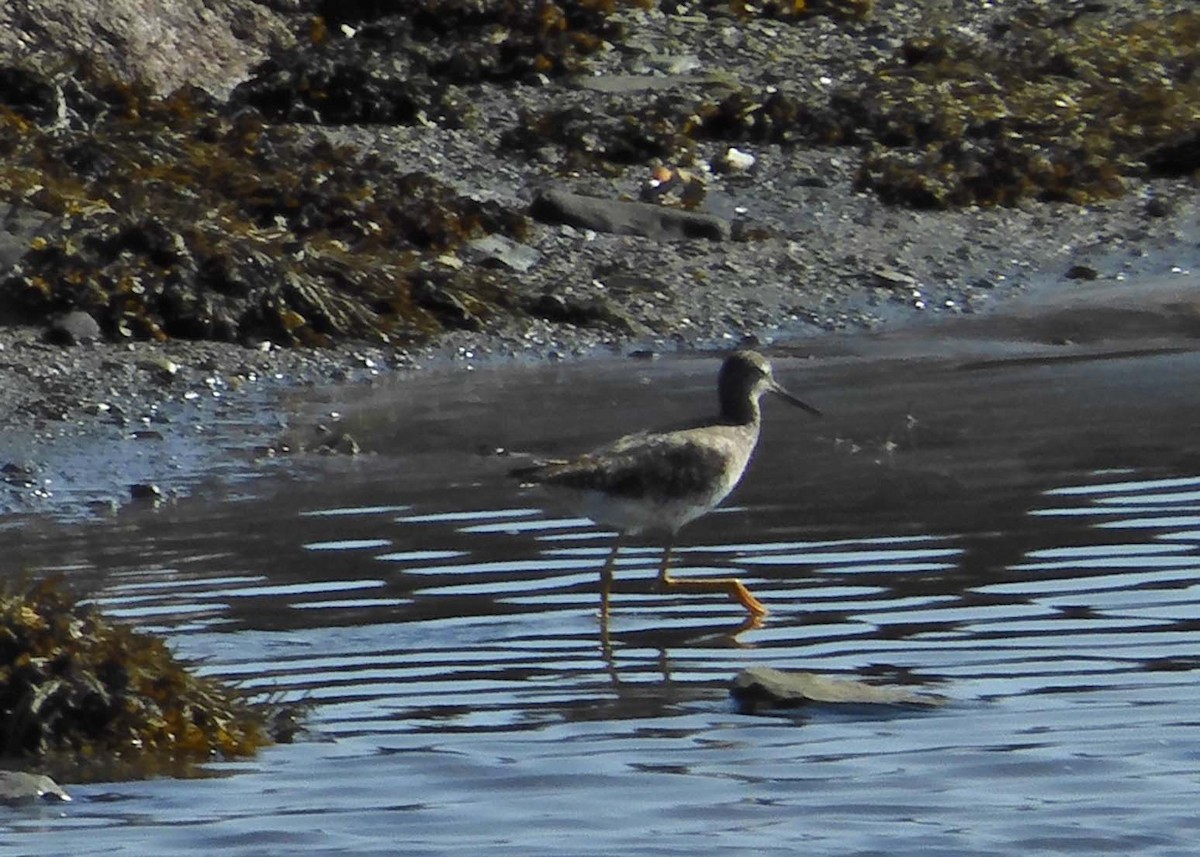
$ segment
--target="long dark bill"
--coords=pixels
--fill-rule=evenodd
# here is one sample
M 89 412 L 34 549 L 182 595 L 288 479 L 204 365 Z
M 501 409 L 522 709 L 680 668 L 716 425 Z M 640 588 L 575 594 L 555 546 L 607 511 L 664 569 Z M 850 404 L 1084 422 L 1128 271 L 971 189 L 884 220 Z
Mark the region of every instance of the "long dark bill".
M 792 394 L 776 382 L 772 382 L 772 386 L 769 388 L 771 392 L 793 405 L 799 407 L 813 415 L 818 417 L 823 416 L 822 412 L 816 408 L 808 404 Z

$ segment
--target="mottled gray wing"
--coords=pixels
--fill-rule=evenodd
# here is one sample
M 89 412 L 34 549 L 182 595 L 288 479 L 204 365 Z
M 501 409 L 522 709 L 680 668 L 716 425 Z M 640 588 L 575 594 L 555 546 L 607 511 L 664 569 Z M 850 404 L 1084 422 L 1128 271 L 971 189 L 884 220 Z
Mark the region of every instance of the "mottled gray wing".
M 652 494 L 666 498 L 687 497 L 705 493 L 720 480 L 727 463 L 724 451 L 697 442 L 686 436 L 649 434 L 625 437 L 610 446 L 568 462 L 543 468 L 539 481 L 549 485 L 580 490 L 595 490 L 622 497 L 639 498 Z

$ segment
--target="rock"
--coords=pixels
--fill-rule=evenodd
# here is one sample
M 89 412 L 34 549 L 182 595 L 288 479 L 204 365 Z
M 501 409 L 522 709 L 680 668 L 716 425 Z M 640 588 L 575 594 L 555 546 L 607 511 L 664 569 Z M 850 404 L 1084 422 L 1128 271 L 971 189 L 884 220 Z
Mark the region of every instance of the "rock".
M 732 173 L 742 173 L 751 169 L 756 162 L 755 156 L 731 146 L 727 151 L 714 162 L 714 167 L 723 172 Z
M 360 454 L 361 450 L 360 444 L 351 434 L 343 432 L 333 432 L 324 427 L 318 427 L 328 433 L 328 437 L 321 441 L 317 448 L 320 453 L 327 454 L 347 455 L 352 457 Z
M 144 81 L 162 96 L 190 83 L 222 98 L 276 47 L 293 44 L 290 19 L 259 0 L 179 0 L 169 3 L 148 3 L 143 0 L 107 0 L 101 3 L 81 3 L 76 0 L 8 0 L 0 5 L 0 62 L 28 58 L 31 53 L 50 69 L 80 55 L 112 68 L 122 79 Z M 48 103 L 44 93 L 38 103 Z
M 872 685 L 852 679 L 830 678 L 806 672 L 791 672 L 768 667 L 753 667 L 744 670 L 735 677 L 731 687 L 731 694 L 745 712 L 752 713 L 761 707 L 774 708 L 788 708 L 814 704 L 827 705 L 937 707 L 945 704 L 946 698 L 940 695 L 915 693 L 903 688 Z
M 1200 130 L 1194 129 L 1183 133 L 1145 152 L 1144 159 L 1147 167 L 1152 174 L 1162 176 L 1186 176 L 1200 170 Z
M 0 477 L 6 484 L 25 488 L 34 486 L 37 482 L 39 466 L 31 462 L 7 462 L 0 469 Z
M 677 210 L 646 203 L 620 201 L 587 196 L 549 188 L 536 196 L 530 208 L 530 216 L 543 222 L 565 224 L 575 227 L 610 233 L 641 236 L 655 240 L 674 240 L 703 238 L 716 241 L 728 241 L 731 236 L 731 227 L 727 221 L 713 215 Z
M 11 805 L 35 802 L 39 800 L 49 802 L 61 802 L 70 801 L 71 797 L 52 779 L 45 775 L 14 771 L 0 771 L 0 803 Z
M 1147 200 L 1144 210 L 1147 216 L 1156 218 L 1169 216 L 1175 212 L 1175 207 L 1173 203 L 1156 195 Z
M 485 263 L 494 262 L 518 272 L 528 271 L 540 261 L 541 255 L 532 248 L 501 235 L 491 234 L 468 242 L 467 247 L 469 253 L 474 259 Z
M 1078 264 L 1070 267 L 1064 274 L 1065 279 L 1077 280 L 1094 281 L 1099 277 L 1099 273 L 1096 269 L 1086 265 Z
M 166 498 L 161 488 L 157 485 L 152 483 L 135 483 L 130 486 L 130 495 L 132 499 L 152 501 L 156 503 Z
M 10 270 L 28 251 L 34 238 L 52 218 L 49 214 L 29 207 L 7 204 L 0 204 L 0 278 Z
M 615 94 L 624 94 L 648 91 L 668 90 L 683 85 L 706 83 L 706 77 L 699 75 L 671 74 L 667 75 L 631 74 L 606 74 L 597 76 L 583 75 L 573 78 L 570 83 L 577 88 L 597 92 Z
M 881 288 L 896 289 L 911 289 L 920 287 L 919 281 L 911 275 L 902 271 L 888 267 L 880 267 L 869 272 L 865 278 L 871 285 Z
M 293 743 L 297 734 L 305 731 L 304 721 L 305 717 L 303 709 L 298 706 L 288 706 L 279 709 L 271 719 L 269 729 L 272 738 L 277 744 Z
M 157 376 L 159 380 L 168 381 L 178 374 L 180 367 L 176 362 L 161 354 L 153 354 L 137 361 L 137 367 Z
M 51 320 L 44 334 L 44 340 L 49 343 L 67 346 L 90 343 L 99 340 L 102 335 L 99 323 L 88 313 L 81 310 L 73 310 Z
M 645 327 L 623 310 L 614 302 L 602 297 L 598 297 L 582 300 L 553 293 L 545 293 L 534 300 L 528 305 L 528 310 L 531 314 L 551 322 L 570 324 L 579 327 L 603 326 L 630 334 L 645 332 Z

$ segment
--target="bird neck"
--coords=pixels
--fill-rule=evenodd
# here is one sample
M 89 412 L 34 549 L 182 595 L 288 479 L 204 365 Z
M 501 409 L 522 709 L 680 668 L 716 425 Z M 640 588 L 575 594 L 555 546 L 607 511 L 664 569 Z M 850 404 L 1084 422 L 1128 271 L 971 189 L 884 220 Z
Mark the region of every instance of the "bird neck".
M 753 396 L 731 396 L 721 395 L 721 421 L 734 425 L 756 425 L 760 419 L 760 411 L 758 399 Z

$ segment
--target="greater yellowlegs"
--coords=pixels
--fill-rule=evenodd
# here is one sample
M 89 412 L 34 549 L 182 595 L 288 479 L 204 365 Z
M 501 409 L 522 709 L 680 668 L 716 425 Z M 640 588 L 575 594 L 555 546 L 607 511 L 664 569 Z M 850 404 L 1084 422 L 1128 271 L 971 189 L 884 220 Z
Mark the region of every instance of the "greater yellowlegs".
M 725 358 L 718 378 L 719 416 L 680 430 L 631 434 L 572 460 L 546 461 L 513 470 L 512 475 L 528 483 L 539 483 L 570 500 L 589 519 L 619 532 L 601 572 L 601 617 L 606 623 L 614 564 L 624 537 L 646 533 L 665 534 L 666 543 L 658 574 L 659 589 L 689 592 L 724 592 L 746 608 L 754 621 L 768 612 L 737 578 L 675 579 L 668 573 L 674 539 L 681 527 L 711 510 L 729 495 L 744 474 L 760 434 L 760 397 L 769 392 L 818 416 L 821 412 L 789 393 L 774 379 L 769 361 L 754 351 L 739 351 Z

